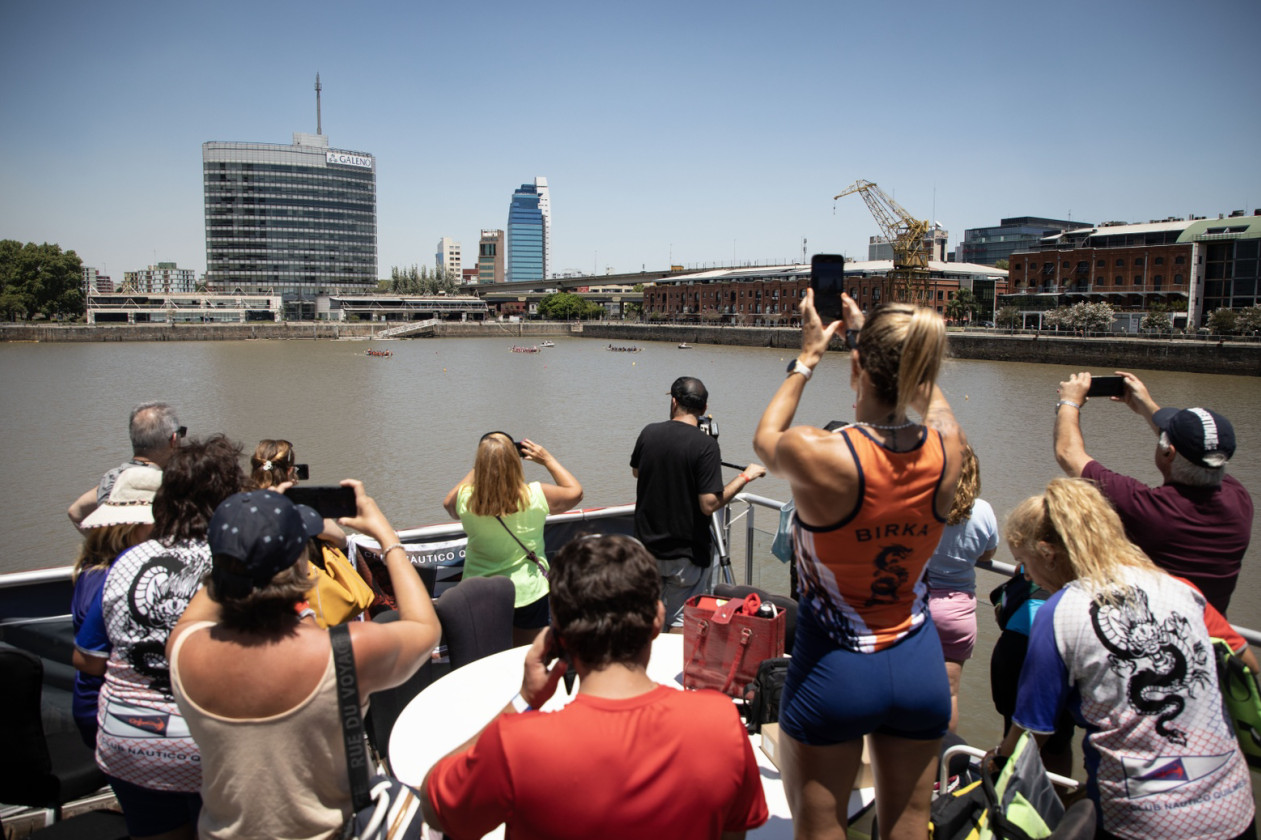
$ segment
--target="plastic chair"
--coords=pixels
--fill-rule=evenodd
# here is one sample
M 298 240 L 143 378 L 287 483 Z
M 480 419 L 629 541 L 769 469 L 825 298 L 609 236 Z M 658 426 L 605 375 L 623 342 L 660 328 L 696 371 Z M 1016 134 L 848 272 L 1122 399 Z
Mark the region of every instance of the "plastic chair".
M 44 667 L 41 658 L 24 650 L 4 645 L 0 647 L 0 684 L 5 687 L 0 693 L 0 743 L 5 744 L 0 756 L 0 803 L 52 809 L 59 820 L 62 806 L 93 793 L 106 785 L 105 777 L 96 764 L 93 751 L 85 746 L 77 730 L 46 735 L 41 714 L 41 701 Z
M 456 669 L 484 657 L 512 647 L 512 628 L 515 587 L 507 577 L 467 577 L 435 601 L 434 605 L 442 628 L 443 642 L 447 648 L 451 670 Z

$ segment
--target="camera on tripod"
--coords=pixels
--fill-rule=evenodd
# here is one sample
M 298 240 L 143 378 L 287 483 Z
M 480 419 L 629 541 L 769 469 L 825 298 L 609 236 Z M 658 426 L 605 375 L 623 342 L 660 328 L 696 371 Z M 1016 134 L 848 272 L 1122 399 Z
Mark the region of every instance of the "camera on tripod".
M 715 439 L 719 438 L 719 430 L 718 425 L 714 419 L 712 414 L 703 415 L 698 418 L 698 428 L 703 432 Z

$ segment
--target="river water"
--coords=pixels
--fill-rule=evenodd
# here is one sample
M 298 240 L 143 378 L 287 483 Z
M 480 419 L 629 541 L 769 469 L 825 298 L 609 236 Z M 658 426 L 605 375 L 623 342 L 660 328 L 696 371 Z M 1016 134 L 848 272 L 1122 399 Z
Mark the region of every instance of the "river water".
M 710 411 L 717 417 L 724 460 L 742 464 L 752 459 L 752 429 L 781 380 L 791 354 L 781 350 L 700 345 L 682 352 L 672 344 L 645 343 L 640 354 L 606 352 L 602 341 L 565 337 L 538 355 L 509 353 L 512 338 L 434 339 L 374 343 L 395 353 L 392 358 L 366 358 L 364 341 L 282 341 L 0 345 L 0 412 L 5 430 L 0 466 L 0 505 L 8 522 L 0 572 L 64 565 L 73 561 L 79 538 L 64 514 L 70 502 L 130 455 L 126 422 L 131 405 L 156 398 L 171 402 L 192 436 L 222 431 L 251 450 L 259 438 L 285 438 L 294 442 L 299 461 L 310 463 L 312 485 L 361 478 L 397 528 L 446 522 L 441 498 L 471 467 L 477 441 L 485 431 L 501 430 L 536 441 L 554 453 L 585 487 L 584 507 L 634 502 L 634 482 L 627 462 L 641 426 L 668 417 L 668 385 L 679 375 L 700 376 L 710 391 Z M 958 360 L 947 362 L 939 380 L 980 459 L 984 498 L 992 504 L 1001 522 L 1008 511 L 1059 474 L 1050 442 L 1057 384 L 1073 370 L 1060 366 Z M 1137 371 L 1162 406 L 1208 406 L 1232 419 L 1240 445 L 1229 470 L 1257 495 L 1261 490 L 1261 384 L 1255 378 Z M 1087 451 L 1109 467 L 1155 484 L 1154 439 L 1143 422 L 1122 405 L 1096 399 L 1082 412 Z M 999 729 L 989 700 L 987 651 L 998 635 L 986 607 L 980 607 L 978 657 L 964 670 L 962 733 L 975 745 L 995 743 Z M 819 425 L 853 416 L 846 354 L 829 354 L 807 387 L 797 421 Z M 1231 620 L 1261 630 L 1261 536 L 1253 540 L 1232 604 Z M 755 581 L 781 592 L 787 589 L 787 571 L 773 558 L 759 561 Z M 758 495 L 787 500 L 787 483 L 769 476 L 751 486 Z M 977 594 L 983 599 L 1000 578 L 981 572 Z M 773 513 L 756 510 L 758 529 L 775 529 Z M 544 469 L 527 463 L 527 479 L 547 479 Z M 740 538 L 735 547 L 737 575 L 743 567 Z M 770 539 L 764 533 L 754 543 L 763 549 Z M 1005 545 L 995 559 L 1011 560 Z

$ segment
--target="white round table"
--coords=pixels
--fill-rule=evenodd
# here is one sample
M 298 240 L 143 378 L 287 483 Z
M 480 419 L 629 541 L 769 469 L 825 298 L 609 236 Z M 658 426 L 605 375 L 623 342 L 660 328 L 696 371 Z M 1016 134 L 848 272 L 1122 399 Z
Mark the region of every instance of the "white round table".
M 438 760 L 467 741 L 497 715 L 520 688 L 526 647 L 520 647 L 495 654 L 457 669 L 430 685 L 412 700 L 397 719 L 389 743 L 390 766 L 401 781 L 419 788 L 427 772 Z M 778 771 L 760 748 L 760 736 L 750 736 L 758 762 L 770 818 L 765 825 L 748 833 L 753 838 L 792 838 L 791 815 Z M 656 682 L 682 690 L 683 635 L 663 634 L 654 641 L 647 674 Z M 854 791 L 848 804 L 851 821 L 874 801 L 874 790 L 867 788 Z M 541 709 L 555 712 L 569 702 L 562 680 L 555 695 Z M 502 826 L 486 837 L 502 838 Z

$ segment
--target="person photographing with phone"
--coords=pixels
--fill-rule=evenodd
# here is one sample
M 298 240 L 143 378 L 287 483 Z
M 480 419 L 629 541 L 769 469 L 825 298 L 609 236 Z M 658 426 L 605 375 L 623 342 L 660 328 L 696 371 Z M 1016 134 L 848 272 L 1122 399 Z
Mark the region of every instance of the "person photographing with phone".
M 1115 377 L 1095 377 L 1083 371 L 1060 383 L 1054 428 L 1055 458 L 1068 477 L 1082 477 L 1095 483 L 1119 513 L 1127 535 L 1158 566 L 1195 584 L 1218 611 L 1225 615 L 1251 538 L 1253 503 L 1249 493 L 1237 479 L 1226 474 L 1226 465 L 1236 450 L 1234 429 L 1225 417 L 1205 408 L 1163 409 L 1152 398 L 1143 382 L 1131 373 L 1118 371 Z M 1108 396 L 1112 402 L 1122 402 L 1146 421 L 1156 436 L 1155 464 L 1164 482 L 1152 488 L 1133 478 L 1108 470 L 1086 452 L 1081 422 L 1089 397 Z
M 573 540 L 557 553 L 550 578 L 552 625 L 526 652 L 521 690 L 482 731 L 433 766 L 420 789 L 425 823 L 451 837 L 480 837 L 505 822 L 508 836 L 520 840 L 683 838 L 736 839 L 769 819 L 758 767 L 743 724 L 729 698 L 713 690 L 682 691 L 655 683 L 647 674 L 653 642 L 664 626 L 665 615 L 656 560 L 638 541 L 628 537 L 595 535 Z M 550 699 L 570 666 L 562 661 L 547 667 L 563 651 L 580 677 L 578 695 L 561 710 L 544 714 L 535 711 Z
M 900 303 L 880 305 L 867 318 L 847 294 L 837 294 L 843 317 L 825 325 L 816 307 L 821 295 L 813 279 L 801 308 L 803 347 L 758 423 L 753 446 L 771 472 L 788 478 L 797 507 L 792 526 L 800 584 L 798 623 L 780 711 L 780 765 L 797 838 L 845 837 L 845 810 L 861 762 L 864 739 L 869 734 L 881 837 L 922 840 L 927 834 L 932 787 L 939 745 L 951 719 L 951 695 L 941 644 L 928 612 L 923 573 L 940 541 L 959 481 L 966 439 L 935 380 L 947 346 L 943 319 L 931 310 Z M 845 330 L 854 341 L 849 360 L 850 385 L 856 391 L 855 422 L 832 431 L 791 424 L 806 386 L 816 371 L 833 337 Z
M 549 514 L 563 513 L 581 503 L 583 487 L 546 448 L 528 439 L 517 441 L 503 431 L 491 431 L 480 437 L 473 469 L 447 493 L 442 506 L 453 519 L 459 519 L 468 537 L 463 577 L 506 576 L 515 585 L 513 646 L 529 644 L 548 624 L 548 582 L 543 530 Z M 554 484 L 524 481 L 523 459 L 540 464 L 551 474 Z

